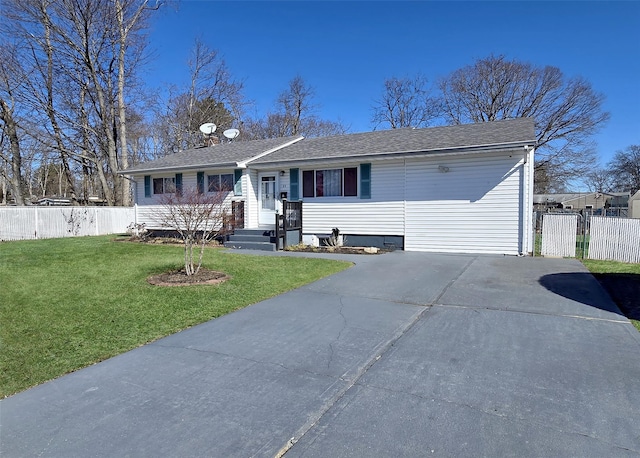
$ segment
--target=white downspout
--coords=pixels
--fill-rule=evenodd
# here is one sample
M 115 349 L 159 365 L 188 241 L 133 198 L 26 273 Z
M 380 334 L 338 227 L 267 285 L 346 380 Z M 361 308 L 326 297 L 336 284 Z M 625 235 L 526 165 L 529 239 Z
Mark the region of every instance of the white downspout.
M 534 148 L 528 145 L 523 148 L 525 148 L 523 168 L 523 178 L 524 182 L 522 187 L 523 217 L 524 219 L 522 239 L 522 250 L 521 255 L 535 254 L 535 238 L 533 220 L 533 192 L 534 170 Z

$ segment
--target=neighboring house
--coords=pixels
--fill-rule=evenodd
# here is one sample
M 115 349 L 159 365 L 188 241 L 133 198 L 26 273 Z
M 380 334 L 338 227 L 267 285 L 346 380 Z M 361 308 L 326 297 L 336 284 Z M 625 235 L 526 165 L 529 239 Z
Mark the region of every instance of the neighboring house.
M 629 217 L 632 218 L 640 219 L 640 190 L 639 190 L 629 198 L 629 203 L 628 201 L 629 209 Z
M 583 193 L 534 194 L 534 201 L 534 210 L 543 212 L 558 211 L 586 212 L 592 214 L 598 215 L 621 216 L 626 216 L 629 199 L 629 193 L 625 192 L 606 193 L 594 192 L 586 192 Z
M 34 202 L 35 205 L 46 206 L 68 206 L 72 205 L 71 199 L 67 198 L 55 197 L 43 197 Z
M 533 161 L 535 138 L 533 119 L 522 118 L 495 122 L 417 129 L 409 128 L 308 139 L 299 137 L 228 143 L 188 150 L 132 167 L 122 172 L 133 179 L 140 218 L 152 225 L 153 208 L 162 194 L 187 186 L 206 192 L 222 188 L 230 189 L 228 200 L 244 203 L 244 228 L 269 228 L 274 226 L 276 213 L 280 211 L 283 199 L 303 202 L 303 237 L 305 241 L 330 234 L 337 227 L 352 245 L 389 246 L 418 251 L 523 254 L 532 252 Z

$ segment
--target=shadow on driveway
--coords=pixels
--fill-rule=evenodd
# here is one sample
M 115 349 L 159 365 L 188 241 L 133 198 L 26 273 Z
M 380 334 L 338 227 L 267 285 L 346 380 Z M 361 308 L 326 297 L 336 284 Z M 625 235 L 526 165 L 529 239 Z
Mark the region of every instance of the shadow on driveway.
M 640 320 L 640 275 L 631 273 L 599 273 L 593 275 L 607 291 L 627 318 L 636 320 Z
M 600 294 L 594 294 L 593 281 L 594 276 L 590 273 L 586 272 L 572 272 L 568 273 L 557 273 L 545 275 L 539 279 L 539 283 L 548 290 L 554 293 L 574 301 L 582 303 L 589 306 L 624 316 L 622 312 L 612 301 L 604 300 Z M 611 294 L 606 285 L 602 284 L 607 291 Z M 614 301 L 618 302 L 614 296 Z

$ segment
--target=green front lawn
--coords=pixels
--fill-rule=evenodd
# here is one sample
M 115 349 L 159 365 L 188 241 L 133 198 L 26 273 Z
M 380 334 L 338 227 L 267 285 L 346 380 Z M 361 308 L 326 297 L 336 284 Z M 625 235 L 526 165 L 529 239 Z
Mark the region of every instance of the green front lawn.
M 603 286 L 618 305 L 622 311 L 634 309 L 637 310 L 638 304 L 640 300 L 640 264 L 634 264 L 612 261 L 590 260 L 585 259 L 581 261 L 588 268 L 590 272 L 596 276 Z M 640 331 L 640 320 L 630 319 L 634 326 Z
M 152 286 L 146 282 L 147 276 L 182 267 L 182 248 L 178 246 L 141 244 L 112 240 L 108 237 L 74 238 L 0 243 L 0 398 L 113 356 L 159 338 L 295 288 L 347 268 L 349 263 L 320 259 L 239 255 L 212 248 L 206 250 L 203 265 L 211 269 L 222 271 L 233 277 L 223 284 L 208 286 L 166 287 Z

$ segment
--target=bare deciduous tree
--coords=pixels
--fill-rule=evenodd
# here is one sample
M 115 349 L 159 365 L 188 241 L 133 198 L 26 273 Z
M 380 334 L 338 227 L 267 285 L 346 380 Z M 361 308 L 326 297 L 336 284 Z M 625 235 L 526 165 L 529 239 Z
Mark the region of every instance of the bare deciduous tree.
M 583 180 L 589 191 L 603 193 L 615 191 L 615 178 L 611 171 L 603 167 L 596 167 L 586 174 Z
M 105 199 L 111 205 L 128 205 L 130 201 L 129 182 L 116 172 L 129 164 L 127 133 L 127 115 L 129 106 L 134 104 L 135 73 L 141 64 L 146 41 L 143 32 L 150 11 L 157 8 L 159 3 L 152 4 L 151 0 L 5 0 L 3 7 L 6 12 L 2 27 L 7 35 L 19 38 L 22 47 L 16 53 L 26 76 L 22 88 L 21 101 L 34 116 L 29 131 L 40 143 L 42 149 L 57 151 L 72 198 L 76 200 L 75 172 L 97 173 Z
M 418 75 L 412 78 L 408 77 L 401 78 L 393 77 L 385 80 L 383 93 L 380 98 L 376 100 L 373 109 L 372 122 L 375 127 L 382 126 L 388 126 L 393 129 L 397 128 L 410 127 L 416 128 L 429 126 L 440 114 L 440 108 L 438 100 L 430 94 L 426 77 Z
M 490 56 L 455 71 L 440 81 L 445 117 L 449 123 L 483 122 L 522 117 L 534 117 L 536 124 L 536 172 L 545 171 L 548 179 L 562 183 L 585 173 L 593 162 L 589 142 L 591 136 L 609 119 L 609 114 L 603 110 L 604 95 L 596 92 L 584 78 L 566 78 L 558 68 L 550 66 L 536 67 L 528 63 L 507 59 L 503 56 Z
M 206 244 L 224 232 L 225 228 L 225 220 L 230 211 L 230 207 L 226 199 L 228 193 L 223 191 L 211 193 L 200 192 L 196 189 L 177 189 L 175 193 L 163 194 L 159 201 L 161 207 L 154 220 L 164 228 L 174 231 L 179 234 L 184 246 L 184 260 L 185 272 L 187 276 L 197 275 L 201 267 Z
M 159 137 L 166 154 L 202 145 L 202 134 L 198 129 L 200 125 L 209 122 L 216 124 L 218 133 L 238 123 L 246 104 L 243 94 L 243 83 L 233 78 L 224 61 L 216 50 L 210 48 L 200 39 L 196 39 L 188 63 L 191 81 L 184 87 L 172 87 L 165 108 L 157 114 L 156 131 L 164 133 Z
M 348 130 L 341 122 L 320 119 L 315 113 L 319 107 L 312 102 L 316 91 L 305 82 L 303 78 L 298 75 L 291 80 L 287 89 L 282 92 L 277 98 L 275 111 L 266 115 L 263 119 L 249 119 L 244 122 L 244 138 L 251 139 L 285 137 L 299 135 L 307 137 L 317 137 L 343 134 Z
M 617 152 L 607 166 L 609 173 L 613 175 L 614 186 L 617 191 L 627 191 L 634 193 L 640 189 L 640 145 L 631 145 L 624 150 Z
M 299 134 L 302 129 L 303 115 L 308 115 L 314 112 L 318 108 L 311 103 L 315 93 L 314 89 L 305 83 L 301 76 L 297 74 L 289 83 L 289 88 L 281 93 L 278 98 L 277 102 L 281 110 L 284 131 L 282 136 L 291 136 Z

